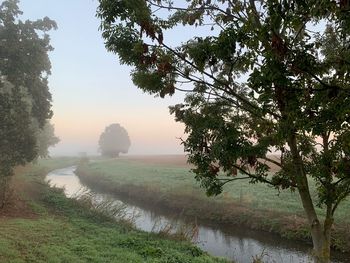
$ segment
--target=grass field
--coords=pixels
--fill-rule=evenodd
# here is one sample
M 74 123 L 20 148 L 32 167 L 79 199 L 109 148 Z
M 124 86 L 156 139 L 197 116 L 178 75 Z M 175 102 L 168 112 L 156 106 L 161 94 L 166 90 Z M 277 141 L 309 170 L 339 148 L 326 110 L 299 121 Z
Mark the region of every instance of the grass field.
M 84 168 L 99 177 L 99 180 L 103 180 L 120 184 L 130 184 L 146 186 L 158 188 L 160 192 L 165 194 L 171 192 L 183 193 L 195 195 L 206 200 L 214 200 L 222 202 L 237 202 L 256 209 L 261 209 L 293 214 L 303 215 L 303 209 L 298 194 L 287 190 L 279 193 L 276 189 L 264 184 L 251 184 L 243 180 L 239 180 L 225 186 L 223 194 L 216 197 L 207 197 L 204 190 L 199 185 L 194 178 L 194 174 L 190 172 L 190 168 L 184 164 L 180 166 L 178 159 L 174 158 L 174 163 L 169 157 L 166 161 L 162 160 L 157 164 L 157 160 L 150 161 L 151 159 L 134 158 L 136 159 L 116 159 L 90 163 Z M 350 223 L 350 200 L 348 199 L 339 207 L 335 215 L 337 221 Z M 310 188 L 314 193 L 315 184 L 310 180 Z M 324 211 L 317 207 L 318 214 L 323 215 Z
M 68 158 L 56 160 L 41 161 L 36 165 L 17 169 L 13 184 L 14 194 L 12 202 L 7 210 L 2 211 L 0 219 L 0 262 L 73 262 L 77 263 L 82 262 L 186 262 L 226 262 L 225 260 L 212 258 L 188 242 L 165 239 L 153 234 L 143 232 L 133 229 L 127 224 L 121 222 L 117 223 L 110 218 L 73 199 L 67 199 L 61 190 L 49 188 L 43 181 L 44 175 L 51 169 L 72 165 L 74 160 Z
M 242 179 L 225 186 L 223 194 L 216 197 L 207 197 L 204 190 L 199 186 L 185 161 L 181 164 L 176 156 L 173 160 L 169 157 L 160 159 L 147 157 L 125 158 L 92 162 L 79 167 L 78 172 L 82 180 L 86 181 L 91 186 L 98 185 L 110 192 L 121 192 L 130 195 L 127 191 L 135 192 L 133 198 L 146 199 L 153 203 L 165 204 L 168 208 L 175 208 L 181 212 L 181 206 L 190 215 L 200 214 L 210 220 L 226 222 L 246 222 L 253 227 L 280 233 L 285 236 L 296 238 L 308 239 L 308 232 L 302 206 L 297 193 L 286 191 L 280 193 L 275 189 L 262 184 L 250 184 Z M 344 250 L 350 250 L 350 200 L 346 200 L 339 208 L 335 216 L 338 230 L 335 234 L 334 245 L 338 248 Z M 317 207 L 317 212 L 322 216 L 324 211 Z M 311 189 L 315 188 L 314 183 L 310 182 Z

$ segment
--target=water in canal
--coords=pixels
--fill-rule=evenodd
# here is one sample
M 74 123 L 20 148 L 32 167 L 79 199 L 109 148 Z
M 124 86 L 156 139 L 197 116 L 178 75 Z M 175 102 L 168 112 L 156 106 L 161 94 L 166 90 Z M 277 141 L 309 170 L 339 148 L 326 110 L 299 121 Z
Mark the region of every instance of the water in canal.
M 312 262 L 309 255 L 311 246 L 304 243 L 285 239 L 273 234 L 261 231 L 249 230 L 248 228 L 236 226 L 223 226 L 203 224 L 197 221 L 197 234 L 193 242 L 200 248 L 214 256 L 225 257 L 241 263 L 251 263 L 253 258 L 258 255 L 264 255 L 263 260 L 266 262 L 287 263 Z M 114 198 L 115 202 L 122 203 L 125 208 L 126 216 L 133 217 L 134 224 L 137 228 L 148 232 L 152 231 L 156 232 L 168 225 L 174 225 L 175 217 L 159 211 L 153 211 L 151 209 L 120 201 L 115 197 L 101 193 L 95 193 L 94 196 L 97 202 Z M 74 172 L 77 167 L 70 167 L 53 171 L 47 175 L 46 179 L 51 185 L 65 189 L 65 194 L 69 197 L 75 197 L 79 193 L 90 191 L 86 186 L 82 185 L 79 179 Z M 333 257 L 332 262 L 337 263 L 343 263 L 350 262 L 349 256 L 341 253 L 333 252 Z M 176 219 L 177 225 L 183 225 L 187 223 L 183 220 Z

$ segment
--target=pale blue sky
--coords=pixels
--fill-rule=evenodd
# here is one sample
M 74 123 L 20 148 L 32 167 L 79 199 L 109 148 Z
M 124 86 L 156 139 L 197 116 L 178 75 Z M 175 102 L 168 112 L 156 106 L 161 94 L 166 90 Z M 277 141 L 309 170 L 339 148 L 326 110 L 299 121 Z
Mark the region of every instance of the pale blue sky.
M 183 153 L 183 149 L 177 137 L 183 136 L 183 125 L 174 122 L 173 117 L 169 115 L 168 106 L 182 101 L 182 94 L 163 100 L 143 93 L 132 84 L 129 74 L 131 69 L 118 63 L 117 57 L 105 50 L 101 34 L 98 30 L 99 21 L 95 16 L 96 8 L 98 4 L 97 0 L 21 0 L 20 7 L 24 14 L 22 18 L 36 19 L 47 16 L 56 21 L 59 29 L 50 33 L 55 50 L 50 55 L 52 66 L 52 74 L 50 78 L 50 89 L 53 96 L 53 103 L 54 117 L 52 121 L 55 125 L 57 135 L 61 138 L 61 142 L 50 152 L 54 155 L 74 154 L 85 151 L 91 153 L 95 153 L 97 149 L 97 143 L 99 135 L 107 124 L 118 122 L 128 130 L 132 143 L 129 154 L 160 154 Z M 180 38 L 194 34 L 188 30 L 178 29 L 171 33 L 174 41 L 178 42 Z

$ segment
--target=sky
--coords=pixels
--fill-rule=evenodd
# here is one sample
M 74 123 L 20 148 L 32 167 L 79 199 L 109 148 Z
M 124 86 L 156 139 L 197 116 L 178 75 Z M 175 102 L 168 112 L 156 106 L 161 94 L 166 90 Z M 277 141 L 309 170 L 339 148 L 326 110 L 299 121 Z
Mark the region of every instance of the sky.
M 120 123 L 128 132 L 132 144 L 129 151 L 130 155 L 149 154 L 183 154 L 183 147 L 180 143 L 179 137 L 184 137 L 184 124 L 174 122 L 174 117 L 169 114 L 168 106 L 181 102 L 184 94 L 176 94 L 170 98 L 162 99 L 144 93 L 133 85 L 130 76 L 131 67 L 119 64 L 117 56 L 106 51 L 99 27 L 100 21 L 95 17 L 98 0 L 20 0 L 20 8 L 24 13 L 21 19 L 28 19 L 33 20 L 47 16 L 57 22 L 58 30 L 50 32 L 51 40 L 54 51 L 49 54 L 52 65 L 52 74 L 49 79 L 49 85 L 53 98 L 52 107 L 54 115 L 51 121 L 54 125 L 56 134 L 60 139 L 60 143 L 50 150 L 51 156 L 64 155 L 75 155 L 82 152 L 90 154 L 96 154 L 98 150 L 98 138 L 106 126 L 113 123 Z M 179 41 L 178 35 L 186 36 L 190 32 L 179 29 L 171 33 L 174 43 Z

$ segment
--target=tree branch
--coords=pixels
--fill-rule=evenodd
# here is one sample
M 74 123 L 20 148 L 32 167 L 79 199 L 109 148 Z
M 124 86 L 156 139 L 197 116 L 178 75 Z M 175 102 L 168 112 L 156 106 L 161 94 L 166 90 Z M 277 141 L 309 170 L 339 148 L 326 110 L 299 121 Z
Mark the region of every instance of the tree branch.
M 240 108 L 243 110 L 248 112 L 264 121 L 267 121 L 260 115 L 262 114 L 258 114 L 250 109 L 243 105 L 241 105 L 236 101 L 226 96 L 221 95 L 216 92 L 215 91 L 215 95 L 218 97 L 231 103 L 238 108 Z M 195 79 L 190 77 L 192 76 L 188 76 L 183 73 L 179 71 L 177 71 L 181 76 L 199 84 L 206 85 L 211 87 L 214 89 L 218 89 L 222 91 L 222 92 L 226 92 L 228 91 L 219 88 L 213 84 L 205 81 L 201 79 Z M 205 92 L 203 93 L 207 93 L 207 94 L 209 93 Z
M 241 21 L 241 18 L 233 15 L 218 7 L 213 5 L 209 5 L 207 6 L 203 5 L 202 7 L 195 8 L 177 7 L 169 5 L 170 6 L 165 6 L 161 4 L 157 4 L 153 2 L 150 0 L 144 0 L 147 2 L 151 5 L 158 8 L 170 10 L 183 11 L 189 12 L 194 11 L 218 11 L 226 15 L 227 16 L 238 20 Z
M 250 179 L 250 177 L 238 177 L 236 178 L 226 179 L 222 178 L 218 178 L 217 180 L 222 181 L 224 181 L 224 185 L 225 184 L 232 181 L 241 180 Z
M 343 194 L 339 196 L 333 207 L 332 211 L 332 215 L 334 215 L 335 212 L 341 201 L 345 199 L 350 193 L 350 189 L 348 189 L 348 190 L 343 193 Z
M 244 170 L 244 169 L 237 165 L 232 165 L 233 167 L 237 169 L 244 174 L 248 176 L 251 180 L 252 178 L 257 180 L 261 182 L 263 182 L 269 184 L 273 186 L 277 186 L 277 184 L 275 184 L 268 180 L 263 178 L 250 173 Z
M 261 110 L 257 105 L 255 105 L 247 99 L 233 91 L 232 90 L 228 85 L 214 76 L 205 71 L 200 69 L 190 61 L 185 58 L 180 54 L 176 51 L 167 45 L 163 43 L 161 45 L 178 57 L 186 63 L 195 69 L 216 82 L 225 87 L 229 89 L 229 91 L 227 90 L 222 90 L 224 91 L 235 97 L 242 102 L 246 104 L 250 107 L 258 111 L 262 111 Z M 268 113 L 276 118 L 280 118 L 280 115 L 277 114 L 268 110 L 267 113 Z M 215 88 L 219 88 L 216 85 Z M 211 84 L 211 86 L 215 86 L 213 85 Z
M 280 167 L 282 167 L 282 164 L 281 163 L 267 157 L 261 157 L 261 159 L 263 159 Z

